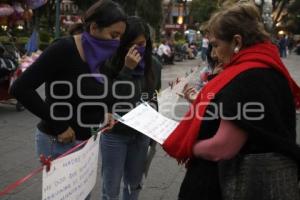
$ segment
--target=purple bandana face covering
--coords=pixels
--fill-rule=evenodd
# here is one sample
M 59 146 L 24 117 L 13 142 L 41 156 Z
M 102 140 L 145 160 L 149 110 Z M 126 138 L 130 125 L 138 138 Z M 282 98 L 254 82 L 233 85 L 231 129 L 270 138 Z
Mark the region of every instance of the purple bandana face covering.
M 91 74 L 93 74 L 96 76 L 94 76 L 97 81 L 101 83 L 103 83 L 103 78 L 96 75 L 99 74 L 99 70 L 106 60 L 110 58 L 117 50 L 120 44 L 120 40 L 103 40 L 97 39 L 89 34 L 88 32 L 83 32 L 82 37 L 82 43 L 85 59 L 89 66 Z
M 138 51 L 142 58 L 138 65 L 133 72 L 133 75 L 138 76 L 142 76 L 144 75 L 145 65 L 145 61 L 144 57 L 145 53 L 145 48 L 144 46 L 140 46 L 135 49 Z

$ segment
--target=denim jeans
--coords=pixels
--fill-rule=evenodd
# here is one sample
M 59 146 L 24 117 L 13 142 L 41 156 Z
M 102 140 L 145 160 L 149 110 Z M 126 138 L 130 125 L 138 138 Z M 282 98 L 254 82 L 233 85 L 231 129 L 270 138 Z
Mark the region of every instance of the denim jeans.
M 74 147 L 78 144 L 82 142 L 83 141 L 76 141 L 71 143 L 65 144 L 58 142 L 54 136 L 48 135 L 42 132 L 38 129 L 37 129 L 35 137 L 36 149 L 37 157 L 40 158 L 38 157 L 42 154 L 47 157 L 51 156 L 52 159 L 54 159 L 58 157 L 70 149 Z M 90 193 L 87 198 L 84 200 L 89 200 L 90 198 Z
M 286 48 L 280 48 L 280 57 L 285 58 L 287 57 L 287 52 Z
M 202 47 L 201 54 L 202 61 L 206 61 L 207 59 L 207 52 L 208 48 L 206 48 Z
M 123 193 L 123 200 L 137 200 L 140 192 L 142 188 L 142 179 L 145 166 L 147 158 L 147 153 L 150 141 L 148 137 L 140 133 L 140 134 L 105 133 L 101 135 L 100 142 L 101 140 L 102 166 L 102 200 L 119 200 L 120 187 L 122 176 L 124 184 Z

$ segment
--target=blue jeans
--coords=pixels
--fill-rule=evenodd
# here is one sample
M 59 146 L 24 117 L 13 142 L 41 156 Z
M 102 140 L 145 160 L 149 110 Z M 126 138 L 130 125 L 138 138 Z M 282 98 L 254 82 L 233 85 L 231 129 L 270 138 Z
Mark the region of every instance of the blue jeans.
M 207 59 L 207 52 L 208 48 L 206 48 L 202 47 L 201 54 L 202 61 L 206 61 Z
M 50 156 L 51 156 L 52 159 L 54 159 L 58 157 L 81 142 L 82 141 L 77 141 L 70 143 L 66 144 L 58 142 L 54 136 L 48 135 L 44 133 L 37 129 L 35 138 L 36 146 L 36 152 L 38 157 L 42 154 L 47 157 Z
M 38 129 L 37 129 L 35 137 L 36 148 L 36 152 L 38 157 L 42 154 L 47 157 L 51 156 L 52 159 L 54 159 L 58 157 L 70 149 L 74 147 L 78 144 L 82 142 L 83 141 L 76 141 L 71 143 L 65 144 L 58 142 L 54 136 L 48 135 L 42 132 Z M 87 198 L 84 200 L 89 200 L 90 198 L 90 193 Z
M 286 58 L 287 57 L 287 53 L 286 48 L 280 48 L 280 57 Z
M 102 163 L 102 176 L 103 180 L 102 187 L 102 200 L 119 200 L 120 187 L 122 176 L 123 178 L 124 185 L 123 192 L 123 200 L 137 200 L 140 192 L 142 188 L 142 179 L 145 166 L 147 158 L 147 154 L 150 141 L 148 137 L 142 134 L 125 134 L 105 133 L 107 134 L 102 134 L 100 139 L 101 143 Z

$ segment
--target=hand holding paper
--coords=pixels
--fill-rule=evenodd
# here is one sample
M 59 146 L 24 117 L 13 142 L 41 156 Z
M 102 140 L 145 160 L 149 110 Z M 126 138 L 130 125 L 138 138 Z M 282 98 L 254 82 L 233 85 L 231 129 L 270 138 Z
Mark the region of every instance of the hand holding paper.
M 189 84 L 186 84 L 183 89 L 183 94 L 185 99 L 191 103 L 193 103 L 193 102 L 196 98 L 198 93 L 197 92 L 195 88 L 190 86 Z

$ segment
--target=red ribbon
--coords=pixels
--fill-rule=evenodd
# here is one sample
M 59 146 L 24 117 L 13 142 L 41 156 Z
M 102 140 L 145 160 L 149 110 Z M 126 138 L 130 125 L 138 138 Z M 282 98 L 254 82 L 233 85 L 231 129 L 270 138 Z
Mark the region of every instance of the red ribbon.
M 49 172 L 50 171 L 51 161 L 51 157 L 49 157 L 47 158 L 46 156 L 42 155 L 40 155 L 40 161 L 44 167 L 45 165 L 46 167 L 46 171 Z
M 18 180 L 4 188 L 1 192 L 0 190 L 0 197 L 6 195 L 12 191 L 20 185 L 27 181 L 31 178 L 36 175 L 42 171 L 44 166 L 46 167 L 46 171 L 48 172 L 50 170 L 51 162 L 52 161 L 50 157 L 46 158 L 44 155 L 40 155 L 40 160 L 42 164 L 42 166 L 34 170 L 30 173 L 24 177 Z M 86 144 L 88 140 L 85 140 L 72 148 L 54 160 L 64 157 L 72 153 L 82 146 Z M 104 132 L 109 128 L 102 128 L 104 129 L 100 129 L 99 131 Z

